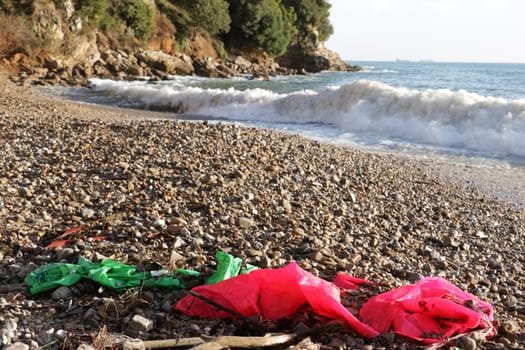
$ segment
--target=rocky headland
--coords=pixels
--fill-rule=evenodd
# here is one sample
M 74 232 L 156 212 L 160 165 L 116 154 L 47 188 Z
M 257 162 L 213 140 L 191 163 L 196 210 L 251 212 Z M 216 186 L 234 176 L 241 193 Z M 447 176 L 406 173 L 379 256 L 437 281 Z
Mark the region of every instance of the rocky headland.
M 149 77 L 155 80 L 163 80 L 170 79 L 174 76 L 195 75 L 212 78 L 231 78 L 235 76 L 244 76 L 249 79 L 269 79 L 278 75 L 306 74 L 323 70 L 344 70 L 353 71 L 360 70 L 360 67 L 349 65 L 338 58 L 333 58 L 334 53 L 325 49 L 312 53 L 312 60 L 318 60 L 298 68 L 291 68 L 279 65 L 274 59 L 263 55 L 259 57 L 249 59 L 242 56 L 236 56 L 226 59 L 208 57 L 190 56 L 186 54 L 168 54 L 160 50 L 140 49 L 135 51 L 109 50 L 97 53 L 97 59 L 87 62 L 76 62 L 72 63 L 50 55 L 43 54 L 34 60 L 22 54 L 17 54 L 3 60 L 3 69 L 11 73 L 11 80 L 20 85 L 33 85 L 37 86 L 56 85 L 78 86 L 87 85 L 90 78 L 97 78 L 121 80 L 131 80 Z
M 39 0 L 32 3 L 21 16 L 3 15 L 0 8 L 0 67 L 11 74 L 11 80 L 20 85 L 86 85 L 89 78 L 132 79 L 147 77 L 154 79 L 168 79 L 174 75 L 195 75 L 217 78 L 230 78 L 237 75 L 258 79 L 268 79 L 274 75 L 305 74 L 327 70 L 352 71 L 361 69 L 345 62 L 335 53 L 325 48 L 315 28 L 310 28 L 293 42 L 282 57 L 275 57 L 260 49 L 240 46 L 227 52 L 219 41 L 203 30 L 183 37 L 184 47 L 175 40 L 178 30 L 153 1 L 145 1 L 155 19 L 152 35 L 146 40 L 138 40 L 129 28 L 122 32 L 102 30 L 82 20 L 82 13 L 72 0 L 57 3 Z M 171 4 L 170 11 L 181 11 Z

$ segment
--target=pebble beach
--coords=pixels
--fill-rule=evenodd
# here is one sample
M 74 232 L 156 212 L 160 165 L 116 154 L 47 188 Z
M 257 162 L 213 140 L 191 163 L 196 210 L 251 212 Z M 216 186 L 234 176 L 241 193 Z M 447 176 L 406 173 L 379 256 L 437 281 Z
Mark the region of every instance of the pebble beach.
M 158 339 L 239 334 L 239 321 L 203 320 L 180 315 L 170 308 L 181 296 L 165 289 L 111 292 L 86 281 L 52 294 L 31 295 L 22 281 L 36 267 L 55 262 L 77 263 L 79 255 L 94 261 L 110 258 L 128 264 L 166 266 L 209 272 L 216 268 L 215 252 L 222 250 L 260 268 L 277 268 L 295 261 L 304 269 L 330 281 L 338 271 L 380 283 L 370 295 L 415 282 L 426 276 L 439 276 L 493 305 L 499 333 L 494 340 L 479 339 L 474 333 L 448 345 L 463 349 L 525 349 L 525 254 L 525 213 L 520 203 L 523 187 L 511 198 L 487 191 L 482 178 L 470 180 L 467 171 L 446 171 L 447 164 L 369 153 L 309 140 L 294 135 L 218 122 L 180 120 L 161 113 L 94 106 L 54 99 L 27 88 L 18 87 L 4 80 L 0 81 L 0 345 L 7 347 L 21 342 L 33 350 L 45 346 L 50 349 L 102 348 L 121 334 L 131 338 Z M 367 340 L 347 330 L 312 336 L 310 347 L 321 349 L 416 349 L 420 344 L 392 335 Z M 55 248 L 46 247 L 66 230 L 82 226 L 70 244 Z M 137 329 L 132 321 L 136 314 L 152 321 L 151 329 Z M 290 332 L 294 329 L 279 329 L 267 325 L 271 331 Z

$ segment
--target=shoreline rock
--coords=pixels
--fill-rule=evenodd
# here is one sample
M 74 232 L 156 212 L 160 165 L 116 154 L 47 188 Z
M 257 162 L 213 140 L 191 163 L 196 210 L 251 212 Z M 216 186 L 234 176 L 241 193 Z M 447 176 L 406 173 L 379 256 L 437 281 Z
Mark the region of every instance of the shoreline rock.
M 287 53 L 283 56 L 277 59 L 277 62 L 285 66 L 301 71 L 316 73 L 323 71 L 348 71 L 353 72 L 362 70 L 360 66 L 351 65 L 343 61 L 338 54 L 326 48 L 320 43 L 315 49 L 305 50 L 298 45 L 291 46 Z
M 11 80 L 19 85 L 27 86 L 31 85 L 42 86 L 54 85 L 77 86 L 86 86 L 89 78 L 99 78 L 121 80 L 128 80 L 142 78 L 146 76 L 163 80 L 175 75 L 195 75 L 212 78 L 231 78 L 235 76 L 246 76 L 252 79 L 270 79 L 271 76 L 316 73 L 324 70 L 359 71 L 362 67 L 352 66 L 341 60 L 337 54 L 323 47 L 299 57 L 297 52 L 291 56 L 291 61 L 286 57 L 275 60 L 266 56 L 250 59 L 240 56 L 234 56 L 230 59 L 223 60 L 219 58 L 203 57 L 190 57 L 184 54 L 177 54 L 171 55 L 159 50 L 148 50 L 140 49 L 135 52 L 109 49 L 98 53 L 92 62 L 77 62 L 69 63 L 69 59 L 61 59 L 42 51 L 35 60 L 22 53 L 17 53 L 0 61 L 0 67 L 11 74 Z

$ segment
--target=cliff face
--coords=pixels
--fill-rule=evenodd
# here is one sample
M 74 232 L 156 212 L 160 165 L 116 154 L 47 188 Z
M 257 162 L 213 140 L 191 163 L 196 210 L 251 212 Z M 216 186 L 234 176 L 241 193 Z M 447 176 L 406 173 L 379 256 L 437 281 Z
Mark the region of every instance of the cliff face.
M 322 70 L 347 70 L 351 67 L 341 60 L 337 54 L 325 49 L 317 39 L 315 30 L 302 35 L 292 43 L 284 56 L 275 60 L 264 53 L 255 51 L 245 55 L 244 59 L 230 55 L 228 59 L 220 59 L 224 54 L 224 48 L 206 34 L 198 31 L 189 35 L 182 47 L 173 40 L 178 34 L 177 29 L 164 13 L 160 12 L 154 0 L 145 1 L 154 15 L 154 23 L 151 35 L 145 40 L 138 40 L 128 29 L 119 31 L 101 30 L 83 21 L 72 0 L 64 0 L 59 2 L 46 0 L 33 0 L 25 10 L 25 17 L 2 14 L 0 9 L 0 65 L 16 73 L 20 73 L 20 83 L 37 82 L 44 84 L 83 84 L 86 78 L 97 76 L 107 78 L 126 78 L 131 76 L 146 75 L 162 78 L 171 74 L 196 74 L 212 77 L 228 77 L 241 73 L 264 78 L 277 74 L 292 74 L 303 72 L 318 72 Z
M 280 65 L 300 71 L 311 72 L 319 72 L 324 70 L 335 71 L 352 71 L 359 70 L 360 67 L 350 65 L 343 61 L 338 54 L 324 47 L 324 43 L 318 40 L 318 34 L 315 28 L 309 28 L 306 32 L 300 33 L 296 39 L 292 42 L 287 51 L 282 57 L 277 58 L 277 61 Z

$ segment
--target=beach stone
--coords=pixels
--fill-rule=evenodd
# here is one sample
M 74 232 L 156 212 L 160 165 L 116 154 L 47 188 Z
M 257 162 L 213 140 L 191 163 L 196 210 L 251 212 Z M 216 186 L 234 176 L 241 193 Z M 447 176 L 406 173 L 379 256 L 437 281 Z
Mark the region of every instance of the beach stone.
M 77 348 L 77 350 L 96 350 L 93 346 L 86 344 L 80 344 Z
M 61 286 L 59 287 L 53 291 L 51 295 L 52 299 L 57 300 L 66 299 L 72 296 L 72 292 L 70 288 L 66 286 Z
M 81 216 L 84 218 L 89 218 L 87 219 L 94 217 L 95 213 L 95 211 L 93 209 L 89 208 L 83 208 L 82 211 Z
M 59 260 L 64 260 L 69 258 L 75 255 L 75 251 L 74 249 L 69 247 L 65 247 L 58 250 L 56 254 L 57 254 L 58 261 Z
M 67 337 L 68 333 L 64 330 L 62 329 L 58 329 L 55 333 L 58 338 L 62 340 L 63 340 Z
M 156 219 L 153 224 L 155 228 L 156 227 L 160 227 L 161 228 L 166 227 L 166 220 L 165 220 L 161 218 L 157 219 Z
M 407 280 L 411 282 L 412 283 L 414 283 L 420 280 L 424 277 L 421 273 L 417 272 L 409 272 L 407 275 Z
M 238 226 L 242 228 L 248 228 L 254 225 L 254 223 L 252 219 L 245 217 L 239 217 L 238 220 Z
M 6 348 L 6 350 L 29 350 L 29 345 L 26 344 L 21 342 L 16 342 L 16 343 L 9 345 Z
M 0 329 L 0 345 L 9 345 L 16 336 L 16 332 L 18 327 L 17 321 L 15 319 L 11 318 L 4 321 L 4 324 L 2 329 Z
M 476 341 L 472 338 L 468 336 L 463 336 L 457 340 L 457 343 L 460 344 L 461 348 L 465 350 L 475 350 L 477 349 L 477 345 Z
M 54 340 L 54 332 L 55 332 L 54 328 L 48 328 L 50 329 L 41 330 L 43 331 L 39 332 L 37 336 L 40 338 L 43 343 L 48 343 Z
M 20 196 L 29 198 L 33 196 L 33 190 L 31 188 L 25 187 L 20 187 L 18 191 Z
M 512 342 L 508 339 L 506 337 L 502 337 L 502 336 L 497 338 L 497 343 L 499 343 L 502 347 L 507 349 L 512 347 Z
M 169 313 L 170 313 L 174 310 L 172 309 L 173 307 L 172 302 L 168 301 L 163 301 L 162 304 L 161 308 L 164 312 Z
M 154 323 L 153 321 L 140 315 L 136 314 L 137 315 L 134 315 L 129 324 L 128 327 L 133 330 L 140 332 L 148 332 L 153 329 Z
M 286 213 L 288 213 L 288 214 L 292 212 L 292 206 L 290 202 L 286 200 L 283 200 L 282 203 L 282 205 Z
M 513 320 L 506 320 L 502 322 L 501 323 L 499 327 L 498 326 L 499 334 L 506 337 L 511 340 L 515 340 L 519 334 L 521 334 L 522 330 L 517 322 Z
M 306 234 L 304 230 L 300 227 L 295 227 L 292 232 L 293 234 L 298 236 L 300 237 L 304 237 Z

